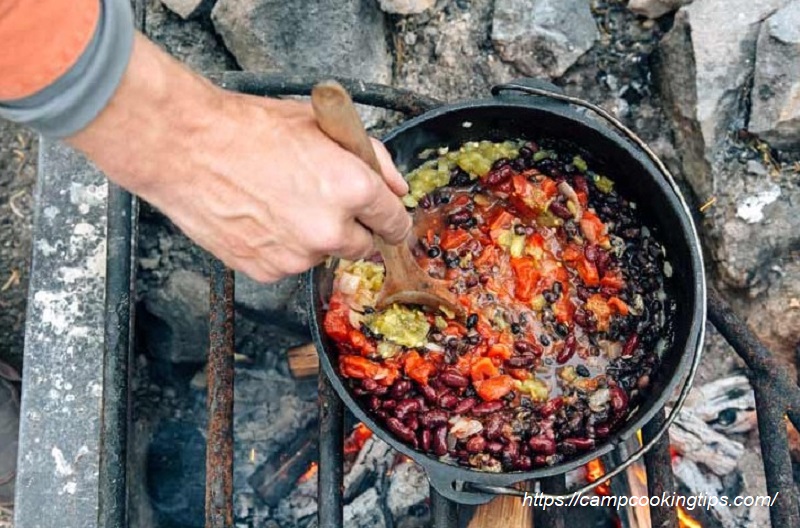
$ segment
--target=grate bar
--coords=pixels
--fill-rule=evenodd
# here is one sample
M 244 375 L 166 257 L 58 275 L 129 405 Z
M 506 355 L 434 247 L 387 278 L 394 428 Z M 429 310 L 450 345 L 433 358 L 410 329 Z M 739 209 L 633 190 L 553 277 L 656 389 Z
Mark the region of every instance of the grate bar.
M 566 528 L 565 517 L 566 507 L 551 507 L 546 509 L 537 508 L 534 512 L 534 527 L 561 528 Z M 566 476 L 562 474 L 544 478 L 540 482 L 541 492 L 552 495 L 564 495 L 567 491 Z
M 320 416 L 318 491 L 318 522 L 319 528 L 341 528 L 343 524 L 343 455 L 344 433 L 344 404 L 338 396 L 324 372 L 319 372 L 318 392 Z
M 454 528 L 458 526 L 459 516 L 459 509 L 456 503 L 448 499 L 439 493 L 431 485 L 430 490 L 430 500 L 432 524 L 433 528 Z
M 205 528 L 233 528 L 233 429 L 234 337 L 234 273 L 214 258 L 211 265 L 210 312 L 210 348 L 207 368 L 208 394 L 207 404 L 209 421 L 206 453 Z
M 653 449 L 644 456 L 649 496 L 661 496 L 665 493 L 670 497 L 675 491 L 674 475 L 672 471 L 671 458 L 669 450 L 669 436 L 665 434 L 658 440 Z M 651 525 L 660 528 L 678 528 L 678 521 L 675 509 L 661 504 L 657 506 L 649 506 L 651 521 Z M 657 433 L 666 418 L 665 411 L 656 414 L 642 429 L 643 442 L 649 442 Z

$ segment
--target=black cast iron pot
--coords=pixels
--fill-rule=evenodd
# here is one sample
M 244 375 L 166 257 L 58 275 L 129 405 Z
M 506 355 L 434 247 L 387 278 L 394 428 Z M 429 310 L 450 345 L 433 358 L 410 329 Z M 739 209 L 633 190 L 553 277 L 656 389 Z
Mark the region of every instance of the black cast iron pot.
M 550 85 L 526 79 L 493 89 L 494 97 L 445 105 L 403 123 L 383 139 L 401 172 L 406 173 L 421 163 L 417 155 L 427 148 L 444 146 L 457 147 L 466 141 L 483 140 L 499 141 L 522 138 L 553 138 L 576 146 L 594 169 L 613 178 L 620 194 L 636 202 L 644 224 L 656 228 L 656 235 L 667 250 L 666 257 L 673 269 L 671 294 L 677 303 L 673 345 L 663 353 L 659 367 L 652 376 L 650 390 L 622 427 L 593 450 L 561 463 L 524 472 L 489 473 L 441 462 L 436 458 L 415 450 L 397 439 L 359 404 L 337 369 L 337 351 L 322 329 L 325 304 L 331 293 L 334 267 L 320 266 L 310 272 L 308 285 L 312 331 L 323 369 L 337 392 L 351 411 L 384 441 L 425 468 L 432 485 L 445 497 L 466 504 L 480 504 L 492 498 L 486 489 L 565 473 L 609 452 L 632 436 L 659 411 L 683 380 L 682 397 L 686 394 L 698 361 L 704 333 L 705 309 L 705 282 L 700 246 L 689 211 L 669 173 L 645 145 L 617 122 L 601 121 L 593 115 L 575 108 L 575 104 L 604 112 L 593 105 L 561 95 Z M 667 422 L 671 422 L 682 402 L 681 397 Z

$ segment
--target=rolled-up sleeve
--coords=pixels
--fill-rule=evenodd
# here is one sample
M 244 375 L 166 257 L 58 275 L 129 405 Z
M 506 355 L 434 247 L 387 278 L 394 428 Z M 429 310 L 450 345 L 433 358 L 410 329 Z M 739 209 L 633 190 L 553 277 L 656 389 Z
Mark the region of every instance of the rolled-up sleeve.
M 133 45 L 134 27 L 129 0 L 4 0 L 0 5 L 0 116 L 31 127 L 50 137 L 63 138 L 78 132 L 90 123 L 108 103 L 120 82 L 127 67 Z

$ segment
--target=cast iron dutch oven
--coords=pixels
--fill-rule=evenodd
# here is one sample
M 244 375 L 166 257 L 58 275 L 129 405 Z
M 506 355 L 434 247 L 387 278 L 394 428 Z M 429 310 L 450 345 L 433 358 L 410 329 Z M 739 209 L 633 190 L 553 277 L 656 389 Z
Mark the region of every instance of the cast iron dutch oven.
M 530 138 L 553 138 L 577 147 L 596 170 L 613 178 L 621 194 L 636 202 L 645 225 L 655 227 L 673 270 L 671 294 L 677 303 L 673 345 L 663 353 L 659 367 L 652 377 L 650 391 L 621 428 L 593 450 L 573 459 L 551 466 L 524 472 L 489 473 L 445 463 L 412 448 L 397 439 L 359 404 L 337 369 L 337 351 L 322 329 L 326 303 L 331 294 L 334 267 L 319 266 L 308 273 L 308 285 L 312 331 L 323 369 L 337 392 L 354 415 L 391 446 L 411 458 L 425 469 L 432 485 L 444 496 L 461 503 L 476 504 L 488 501 L 493 496 L 485 492 L 488 486 L 508 486 L 515 483 L 565 473 L 609 452 L 633 435 L 660 410 L 683 380 L 685 394 L 695 371 L 703 341 L 705 314 L 705 282 L 700 245 L 689 211 L 671 176 L 645 145 L 633 143 L 639 138 L 625 137 L 619 130 L 572 104 L 579 101 L 564 97 L 551 85 L 528 79 L 493 88 L 494 97 L 445 105 L 403 123 L 383 139 L 401 172 L 406 173 L 420 164 L 419 153 L 426 149 L 444 146 L 456 148 L 466 141 Z M 593 106 L 581 101 L 581 106 Z

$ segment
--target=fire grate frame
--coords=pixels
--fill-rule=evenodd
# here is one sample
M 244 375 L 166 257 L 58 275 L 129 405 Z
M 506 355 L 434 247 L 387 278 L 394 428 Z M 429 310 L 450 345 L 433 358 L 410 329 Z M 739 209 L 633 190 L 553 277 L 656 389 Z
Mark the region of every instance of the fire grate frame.
M 762 454 L 769 495 L 779 495 L 770 512 L 771 524 L 776 527 L 800 528 L 797 491 L 794 483 L 786 429 L 783 425 L 783 415 L 787 416 L 795 427 L 800 429 L 800 388 L 788 376 L 769 351 L 743 322 L 715 289 L 709 287 L 707 302 L 708 318 L 748 366 L 748 372 L 755 394 Z M 329 499 L 320 503 L 318 515 L 320 528 L 337 528 L 342 526 L 342 454 L 344 405 L 333 390 L 324 373 L 320 372 L 319 385 L 320 411 L 320 434 L 319 496 Z M 442 102 L 405 90 L 343 78 L 337 78 L 351 93 L 355 102 L 402 112 L 411 117 L 440 106 Z M 266 75 L 242 72 L 226 72 L 211 78 L 225 88 L 257 96 L 309 95 L 313 86 L 321 79 L 298 76 Z M 671 494 L 675 487 L 670 461 L 668 436 L 664 434 L 644 457 L 647 470 L 648 492 L 652 495 Z M 431 506 L 434 528 L 458 526 L 458 506 L 431 489 Z M 653 526 L 678 527 L 676 510 L 662 506 L 650 507 Z M 662 410 L 643 430 L 643 440 L 646 445 L 657 436 L 666 418 Z M 563 512 L 556 509 L 542 513 L 537 520 L 537 526 L 564 526 Z M 557 493 L 565 492 L 564 476 L 541 480 L 542 491 Z M 215 265 L 212 280 L 212 293 L 231 271 Z M 215 476 L 210 474 L 207 488 L 216 486 Z M 227 524 L 207 524 L 207 528 L 223 528 Z M 232 416 L 214 415 L 219 420 L 232 420 Z M 217 353 L 212 345 L 211 357 Z M 232 505 L 232 495 L 226 499 Z M 232 355 L 232 349 L 224 352 Z
M 135 269 L 136 200 L 119 188 L 109 184 L 106 200 L 82 214 L 63 192 L 63 179 L 69 178 L 81 192 L 106 193 L 102 177 L 72 151 L 45 141 L 41 150 L 40 176 L 36 192 L 35 240 L 69 240 L 72 223 L 48 217 L 49 208 L 97 226 L 98 238 L 85 248 L 86 254 L 35 246 L 25 356 L 25 380 L 37 380 L 25 386 L 21 421 L 20 456 L 16 518 L 18 526 L 127 526 L 127 481 L 126 464 L 130 418 L 129 385 Z M 708 318 L 746 363 L 755 395 L 763 461 L 770 495 L 780 494 L 769 514 L 774 527 L 800 528 L 797 493 L 793 480 L 784 416 L 800 426 L 800 389 L 766 348 L 713 288 L 708 289 Z M 232 527 L 232 487 L 230 483 L 232 396 L 233 312 L 232 272 L 216 261 L 212 267 L 212 340 L 209 385 L 213 445 L 206 452 L 219 451 L 208 462 L 216 470 L 207 472 L 207 527 Z M 47 393 L 57 385 L 55 374 L 70 372 L 64 355 L 64 337 L 41 321 L 42 302 L 35 297 L 37 292 L 72 288 L 54 271 L 89 258 L 106 243 L 105 279 L 86 275 L 86 292 L 75 293 L 82 307 L 74 322 L 99 331 L 104 342 L 77 346 L 74 361 L 84 367 L 69 382 L 93 387 L 89 400 L 100 405 L 79 407 L 80 403 L 60 402 L 58 414 L 43 422 L 35 413 L 47 408 Z M 334 528 L 342 527 L 342 454 L 344 406 L 322 374 L 320 378 L 321 430 L 319 484 L 319 527 Z M 308 94 L 317 79 L 229 72 L 213 77 L 222 86 L 254 95 Z M 381 106 L 413 115 L 440 105 L 439 101 L 384 86 L 341 79 L 357 102 Z M 650 494 L 671 493 L 675 489 L 665 437 L 645 458 Z M 78 495 L 58 494 L 65 482 L 51 470 L 56 444 L 68 455 L 87 445 L 89 452 L 68 469 L 77 483 Z M 434 526 L 438 528 L 457 526 L 458 507 L 435 493 L 430 497 Z M 650 509 L 654 526 L 677 527 L 675 511 L 662 507 Z M 536 518 L 537 526 L 565 526 L 563 511 L 551 509 Z M 564 476 L 541 481 L 543 490 L 552 493 L 564 492 Z M 642 431 L 647 442 L 658 429 L 663 413 Z M 86 426 L 73 432 L 76 419 Z M 46 501 L 52 508 L 40 508 Z

